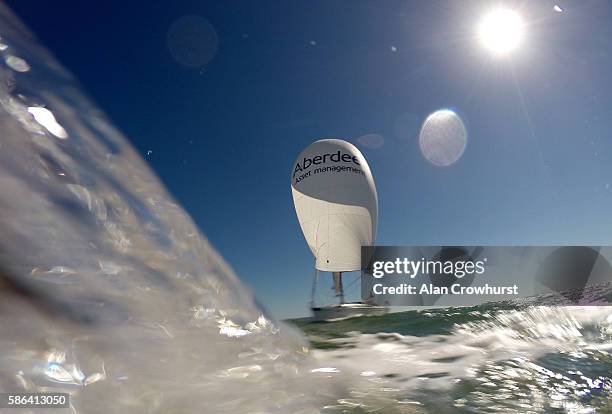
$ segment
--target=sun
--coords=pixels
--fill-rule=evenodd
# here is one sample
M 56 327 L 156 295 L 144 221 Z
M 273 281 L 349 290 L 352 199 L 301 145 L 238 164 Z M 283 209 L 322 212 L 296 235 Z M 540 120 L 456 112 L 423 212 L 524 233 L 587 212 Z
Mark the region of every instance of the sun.
M 507 9 L 497 9 L 484 16 L 478 28 L 478 36 L 483 45 L 497 55 L 505 55 L 514 50 L 520 45 L 523 39 L 524 27 L 521 17 L 514 11 Z

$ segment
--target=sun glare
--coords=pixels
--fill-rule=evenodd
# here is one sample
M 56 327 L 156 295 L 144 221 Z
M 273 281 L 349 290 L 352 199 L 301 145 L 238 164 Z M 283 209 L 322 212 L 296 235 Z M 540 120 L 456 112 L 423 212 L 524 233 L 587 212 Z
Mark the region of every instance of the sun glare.
M 504 9 L 499 9 L 486 14 L 480 24 L 478 34 L 481 41 L 486 47 L 496 54 L 501 55 L 505 55 L 518 47 L 522 41 L 523 35 L 523 23 L 521 18 L 515 11 Z

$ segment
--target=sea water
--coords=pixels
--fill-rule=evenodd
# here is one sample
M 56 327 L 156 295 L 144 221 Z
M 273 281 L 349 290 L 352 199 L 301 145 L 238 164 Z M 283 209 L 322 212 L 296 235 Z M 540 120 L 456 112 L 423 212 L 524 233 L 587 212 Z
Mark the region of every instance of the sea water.
M 75 80 L 4 6 L 0 6 L 0 229 L 0 392 L 67 392 L 70 396 L 70 408 L 47 410 L 54 413 L 349 413 L 554 412 L 580 413 L 611 412 L 612 313 L 608 307 L 573 308 L 502 303 L 471 308 L 405 312 L 332 323 L 278 323 L 262 310 L 244 286 L 121 134 L 82 93 Z M 43 413 L 43 409 L 21 409 L 15 412 Z

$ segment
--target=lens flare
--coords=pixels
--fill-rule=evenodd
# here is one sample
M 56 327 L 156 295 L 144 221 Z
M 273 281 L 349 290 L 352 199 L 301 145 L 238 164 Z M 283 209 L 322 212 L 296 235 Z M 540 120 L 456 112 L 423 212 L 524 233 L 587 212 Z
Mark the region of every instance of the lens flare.
M 454 111 L 447 109 L 441 109 L 430 114 L 423 123 L 419 136 L 419 143 L 422 154 L 428 161 L 437 166 L 449 166 L 455 163 L 462 156 L 467 144 L 467 132 L 461 119 Z

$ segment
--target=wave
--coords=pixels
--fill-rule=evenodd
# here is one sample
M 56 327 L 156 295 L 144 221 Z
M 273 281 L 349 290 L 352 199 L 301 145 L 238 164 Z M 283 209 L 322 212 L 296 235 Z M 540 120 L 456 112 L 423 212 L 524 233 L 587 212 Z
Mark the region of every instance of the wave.
M 507 305 L 488 304 L 478 307 L 405 312 L 324 324 L 301 324 L 303 328 L 318 349 L 314 354 L 319 363 L 312 373 L 323 376 L 340 376 L 351 384 L 354 393 L 379 398 L 361 401 L 366 410 L 382 409 L 386 412 L 402 412 L 406 405 L 410 406 L 406 412 L 486 412 L 593 412 L 610 408 L 612 360 L 612 313 L 608 307 L 530 307 L 520 310 L 507 309 Z

